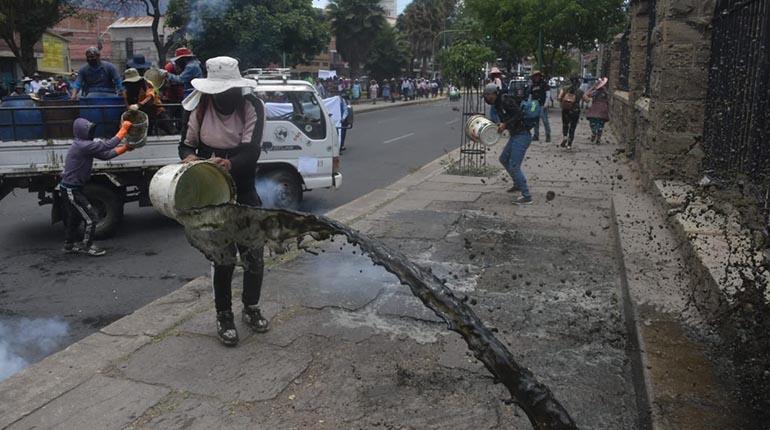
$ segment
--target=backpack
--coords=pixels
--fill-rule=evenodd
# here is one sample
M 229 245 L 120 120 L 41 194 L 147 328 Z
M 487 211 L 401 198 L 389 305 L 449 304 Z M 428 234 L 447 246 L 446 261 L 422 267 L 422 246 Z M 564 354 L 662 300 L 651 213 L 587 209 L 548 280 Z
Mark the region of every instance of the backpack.
M 521 108 L 523 116 L 522 122 L 527 129 L 532 129 L 538 126 L 538 122 L 541 116 L 542 109 L 538 101 L 530 98 L 529 100 L 526 100 L 521 103 Z

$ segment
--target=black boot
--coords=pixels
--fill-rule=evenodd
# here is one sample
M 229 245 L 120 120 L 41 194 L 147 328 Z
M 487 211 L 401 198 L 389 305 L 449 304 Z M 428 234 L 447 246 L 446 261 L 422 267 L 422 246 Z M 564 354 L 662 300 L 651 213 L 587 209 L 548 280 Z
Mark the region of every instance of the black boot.
M 234 322 L 234 316 L 232 311 L 217 311 L 217 332 L 223 344 L 227 346 L 236 346 L 239 340 L 238 334 Z
M 269 329 L 269 321 L 263 317 L 259 308 L 258 305 L 250 305 L 248 306 L 244 305 L 242 316 L 243 322 L 250 327 L 256 332 L 261 333 L 267 332 Z

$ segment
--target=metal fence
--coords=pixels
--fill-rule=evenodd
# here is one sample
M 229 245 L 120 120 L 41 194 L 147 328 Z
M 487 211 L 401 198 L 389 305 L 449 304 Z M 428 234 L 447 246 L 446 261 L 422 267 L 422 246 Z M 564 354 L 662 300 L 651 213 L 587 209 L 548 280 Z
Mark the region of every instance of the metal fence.
M 620 40 L 619 70 L 618 71 L 618 89 L 628 91 L 629 87 L 630 62 L 631 54 L 629 43 L 630 28 L 627 28 Z
M 727 181 L 739 181 L 758 198 L 767 215 L 768 199 L 770 192 L 770 56 L 770 0 L 720 0 L 717 5 L 713 26 L 711 59 L 709 73 L 704 132 L 705 163 L 708 175 Z

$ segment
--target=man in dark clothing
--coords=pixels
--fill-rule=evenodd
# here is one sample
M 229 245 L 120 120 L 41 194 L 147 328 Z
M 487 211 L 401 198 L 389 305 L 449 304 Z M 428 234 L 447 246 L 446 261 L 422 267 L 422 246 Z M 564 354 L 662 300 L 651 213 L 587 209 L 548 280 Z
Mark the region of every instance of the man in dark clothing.
M 65 201 L 65 240 L 64 251 L 69 252 L 81 252 L 93 256 L 105 255 L 105 251 L 95 246 L 92 242 L 98 216 L 86 197 L 83 193 L 83 188 L 90 180 L 94 159 L 108 160 L 116 157 L 131 149 L 126 145 L 118 145 L 128 132 L 132 122 L 124 121 L 116 136 L 107 141 L 93 139 L 96 125 L 83 118 L 77 118 L 73 125 L 74 141 L 67 153 L 59 187 Z M 85 222 L 85 229 L 82 243 L 76 243 L 80 222 Z
M 514 185 L 513 190 L 520 190 L 523 195 L 519 198 L 514 200 L 514 204 L 529 204 L 533 202 L 528 186 L 526 178 L 521 168 L 528 148 L 531 142 L 531 136 L 523 121 L 523 114 L 520 107 L 522 100 L 520 91 L 515 95 L 503 94 L 496 84 L 492 83 L 486 85 L 483 93 L 485 102 L 493 107 L 491 111 L 492 120 L 498 123 L 498 132 L 509 131 L 510 137 L 499 159 L 501 163 L 512 178 Z
M 91 47 L 86 50 L 87 64 L 81 68 L 71 92 L 71 97 L 73 100 L 77 98 L 79 93 L 81 97 L 105 97 L 116 96 L 116 92 L 122 95 L 123 87 L 121 77 L 116 67 L 112 63 L 100 60 L 100 52 L 96 47 Z
M 540 71 L 534 70 L 531 75 L 531 87 L 530 89 L 532 98 L 540 103 L 541 109 L 541 118 L 545 131 L 547 143 L 551 142 L 551 131 L 546 103 L 547 94 L 550 89 L 548 82 L 544 78 Z M 540 120 L 534 128 L 532 141 L 539 141 L 539 136 Z
M 191 109 L 179 148 L 179 155 L 184 163 L 200 159 L 208 159 L 230 172 L 236 187 L 238 204 L 258 207 L 261 203 L 255 187 L 255 177 L 257 164 L 261 151 L 261 142 L 264 123 L 264 104 L 252 95 L 242 96 L 242 89 L 252 86 L 252 82 L 241 77 L 237 60 L 229 57 L 216 57 L 208 60 L 206 64 L 209 74 L 207 79 L 195 79 L 191 81 L 195 91 L 189 100 L 194 101 L 199 96 L 198 104 L 187 103 L 184 109 Z M 230 256 L 234 262 L 236 254 L 240 254 L 244 267 L 242 299 L 243 305 L 242 320 L 255 332 L 266 332 L 269 328 L 269 322 L 261 313 L 259 306 L 264 270 L 264 247 L 247 247 L 231 243 L 221 253 Z M 213 282 L 217 317 L 217 333 L 225 346 L 236 346 L 239 340 L 231 307 L 232 294 L 231 287 L 234 264 L 214 264 Z
M 193 91 L 192 80 L 203 77 L 203 72 L 199 61 L 194 55 L 190 49 L 182 47 L 175 50 L 175 56 L 170 60 L 174 65 L 174 69 L 178 74 L 168 72 L 167 75 L 168 82 L 173 85 L 184 85 L 184 98 Z
M 576 128 L 581 114 L 580 104 L 583 98 L 583 92 L 580 88 L 581 80 L 579 76 L 574 76 L 570 78 L 571 84 L 563 89 L 560 93 L 558 99 L 561 105 L 562 112 L 563 134 L 563 139 L 560 146 L 568 149 L 572 149 Z

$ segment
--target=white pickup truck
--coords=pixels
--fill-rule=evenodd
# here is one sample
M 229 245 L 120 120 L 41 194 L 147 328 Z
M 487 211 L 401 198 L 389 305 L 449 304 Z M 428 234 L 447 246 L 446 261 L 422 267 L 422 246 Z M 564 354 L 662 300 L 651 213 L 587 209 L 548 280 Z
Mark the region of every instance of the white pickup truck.
M 282 76 L 247 75 L 255 81 L 252 91 L 265 102 L 266 119 L 262 142 L 262 150 L 257 169 L 257 189 L 265 204 L 274 207 L 297 208 L 301 201 L 303 192 L 321 188 L 339 188 L 342 182 L 339 160 L 340 143 L 338 135 L 339 113 L 330 113 L 309 82 L 289 80 Z M 154 173 L 165 165 L 179 162 L 178 149 L 180 135 L 149 136 L 145 146 L 109 161 L 96 161 L 91 181 L 83 190 L 101 215 L 96 234 L 102 238 L 114 233 L 122 219 L 124 203 L 136 201 L 142 206 L 150 206 L 148 186 Z M 37 192 L 40 205 L 53 204 L 52 222 L 59 221 L 61 211 L 57 188 L 63 164 L 71 139 L 40 139 L 36 140 L 13 140 L 0 142 L 0 201 L 16 188 Z M 13 136 L 14 116 L 20 109 L 0 107 L 0 136 Z M 39 109 L 76 109 L 76 107 L 42 107 Z M 339 101 L 327 100 L 328 106 L 339 106 Z M 116 109 L 122 106 L 101 106 L 105 109 Z

